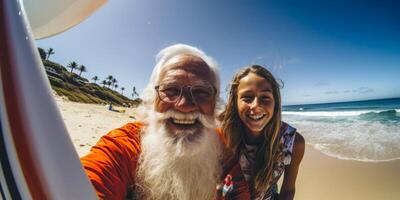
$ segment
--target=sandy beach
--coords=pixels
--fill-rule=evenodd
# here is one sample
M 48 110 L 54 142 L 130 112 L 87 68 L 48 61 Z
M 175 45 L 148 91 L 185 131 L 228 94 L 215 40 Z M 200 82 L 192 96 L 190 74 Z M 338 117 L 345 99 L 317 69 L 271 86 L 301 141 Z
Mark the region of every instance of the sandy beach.
M 68 101 L 58 96 L 54 96 L 58 105 L 68 131 L 79 156 L 83 156 L 89 152 L 91 146 L 95 145 L 101 136 L 107 134 L 111 130 L 120 127 L 129 122 L 134 120 L 133 116 L 135 115 L 133 108 L 126 108 L 114 107 L 115 110 L 125 110 L 125 112 L 121 112 L 109 111 L 107 105 L 77 103 Z
M 346 160 L 341 160 L 326 155 L 318 151 L 307 145 L 305 155 L 303 159 L 297 181 L 296 196 L 296 200 L 329 200 L 333 199 L 350 200 L 367 200 L 378 199 L 393 200 L 400 199 L 400 160 L 385 162 L 365 162 Z M 99 105 L 75 103 L 64 100 L 60 97 L 55 97 L 58 104 L 71 138 L 80 156 L 85 155 L 101 136 L 113 129 L 119 127 L 128 122 L 133 121 L 134 109 L 118 108 L 116 109 L 125 109 L 124 113 L 109 111 L 105 105 Z
M 384 162 L 365 162 L 337 159 L 326 155 L 318 151 L 307 145 L 305 155 L 302 162 L 296 185 L 296 199 L 301 200 L 338 200 L 373 200 L 377 199 L 394 200 L 400 199 L 400 160 Z

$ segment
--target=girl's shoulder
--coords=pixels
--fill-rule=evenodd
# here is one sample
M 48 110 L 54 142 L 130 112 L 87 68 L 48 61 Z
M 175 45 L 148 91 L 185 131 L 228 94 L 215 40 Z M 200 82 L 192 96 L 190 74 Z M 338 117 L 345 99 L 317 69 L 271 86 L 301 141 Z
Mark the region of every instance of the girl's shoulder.
M 298 144 L 304 144 L 305 142 L 305 140 L 303 136 L 298 132 L 296 128 L 292 126 L 287 123 L 282 121 L 280 129 L 280 133 L 282 141 L 289 147 Z
M 280 131 L 281 141 L 283 146 L 284 162 L 285 165 L 289 165 L 291 163 L 294 146 L 298 137 L 298 136 L 302 137 L 298 132 L 297 134 L 296 128 L 295 128 L 284 122 L 281 123 Z
M 294 143 L 296 137 L 296 133 L 298 134 L 295 128 L 284 122 L 281 123 L 280 132 L 281 142 L 283 142 L 284 151 L 285 149 L 291 151 L 292 151 Z
M 280 134 L 283 136 L 288 135 L 292 136 L 290 135 L 295 135 L 296 133 L 296 128 L 292 126 L 287 123 L 282 121 L 281 123 L 280 132 Z

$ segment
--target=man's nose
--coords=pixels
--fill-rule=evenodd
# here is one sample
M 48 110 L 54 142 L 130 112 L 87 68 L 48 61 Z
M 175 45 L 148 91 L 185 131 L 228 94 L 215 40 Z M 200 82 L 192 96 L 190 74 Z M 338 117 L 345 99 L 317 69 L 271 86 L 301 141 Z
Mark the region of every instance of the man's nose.
M 184 113 L 195 111 L 197 108 L 197 106 L 191 96 L 188 92 L 183 92 L 183 93 L 176 103 L 175 104 L 175 109 Z

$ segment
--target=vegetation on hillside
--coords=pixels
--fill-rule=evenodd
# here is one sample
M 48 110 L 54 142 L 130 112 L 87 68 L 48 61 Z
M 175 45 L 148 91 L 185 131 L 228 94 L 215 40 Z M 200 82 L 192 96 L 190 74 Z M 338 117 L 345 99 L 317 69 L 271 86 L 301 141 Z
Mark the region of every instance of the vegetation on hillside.
M 141 103 L 141 99 L 134 97 L 139 97 L 134 86 L 132 96 L 133 100 L 123 95 L 124 87 L 120 87 L 121 92 L 116 91 L 119 87 L 116 83 L 118 82 L 116 78 L 110 75 L 101 82 L 99 82 L 102 86 L 98 85 L 99 77 L 95 76 L 90 79 L 94 81 L 91 84 L 88 79 L 84 78 L 82 73 L 87 71 L 87 67 L 84 65 L 79 65 L 74 61 L 70 62 L 67 66 L 70 70 L 60 64 L 49 60 L 49 57 L 55 53 L 53 49 L 51 48 L 46 51 L 41 48 L 37 48 L 41 57 L 52 88 L 58 95 L 67 97 L 70 101 L 87 103 L 106 104 L 111 104 L 119 106 L 136 106 Z M 78 74 L 74 74 L 74 70 L 77 70 Z

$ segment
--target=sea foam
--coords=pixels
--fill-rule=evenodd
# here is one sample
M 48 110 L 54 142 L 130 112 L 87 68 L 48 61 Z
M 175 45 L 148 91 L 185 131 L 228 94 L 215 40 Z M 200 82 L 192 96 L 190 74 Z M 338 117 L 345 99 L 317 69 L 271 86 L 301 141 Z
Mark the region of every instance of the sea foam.
M 285 115 L 290 115 L 309 116 L 313 116 L 332 117 L 353 116 L 359 116 L 363 114 L 374 113 L 382 113 L 386 112 L 391 111 L 395 112 L 400 113 L 400 109 L 395 109 L 393 110 L 366 110 L 346 111 L 300 111 L 283 111 L 282 114 Z
M 291 114 L 291 112 L 283 112 L 283 120 L 295 127 L 306 139 L 306 143 L 311 145 L 316 149 L 330 156 L 342 159 L 364 161 L 377 162 L 400 159 L 400 122 L 399 109 L 394 110 L 378 111 L 374 110 L 352 111 L 337 111 L 327 112 L 323 111 L 307 112 L 296 112 L 296 114 Z M 306 115 L 304 113 L 314 113 Z

